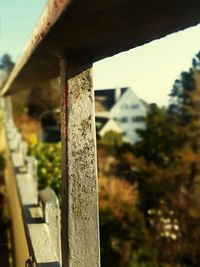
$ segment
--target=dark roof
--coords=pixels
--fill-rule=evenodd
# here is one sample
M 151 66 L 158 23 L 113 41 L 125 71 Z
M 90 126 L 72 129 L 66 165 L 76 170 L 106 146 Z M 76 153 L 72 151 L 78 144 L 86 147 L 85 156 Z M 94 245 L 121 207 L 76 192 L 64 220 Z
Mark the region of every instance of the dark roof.
M 95 120 L 97 133 L 102 129 L 109 119 L 110 118 L 100 117 L 96 117 Z
M 116 92 L 117 88 L 113 88 L 109 89 L 105 89 L 95 90 L 95 111 L 98 112 L 106 112 L 110 110 L 116 102 Z M 121 97 L 128 88 L 129 87 L 123 87 L 118 89 L 120 89 L 120 92 L 119 97 Z
M 141 99 L 140 100 L 144 105 L 147 109 L 149 106 L 149 105 L 145 100 Z

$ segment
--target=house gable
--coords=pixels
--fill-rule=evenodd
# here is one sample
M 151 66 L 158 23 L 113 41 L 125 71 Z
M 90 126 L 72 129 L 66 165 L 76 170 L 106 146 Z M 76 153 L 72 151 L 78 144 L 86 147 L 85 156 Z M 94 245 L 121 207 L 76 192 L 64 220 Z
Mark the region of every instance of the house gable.
M 95 90 L 96 122 L 97 131 L 101 137 L 108 131 L 111 130 L 118 132 L 123 133 L 123 139 L 125 142 L 134 143 L 140 139 L 135 129 L 140 129 L 145 127 L 145 123 L 140 119 L 146 116 L 148 107 L 147 103 L 137 97 L 133 90 L 129 87 L 125 87 L 121 88 L 109 89 L 99 90 Z M 104 119 L 104 121 L 101 120 Z
M 138 141 L 140 139 L 136 131 L 136 129 L 140 129 L 145 127 L 145 123 L 141 120 L 141 118 L 146 116 L 148 107 L 147 106 L 144 102 L 139 99 L 131 88 L 127 88 L 129 89 L 123 94 L 112 108 L 110 111 L 111 116 L 117 123 L 122 130 L 124 134 L 124 141 L 131 142 L 129 143 L 134 143 Z
M 125 93 L 128 88 L 127 87 L 124 87 L 120 88 L 115 88 L 99 90 L 95 90 L 95 109 L 96 113 L 109 112 L 116 103 L 121 96 Z
M 118 133 L 122 133 L 122 130 L 119 126 L 113 119 L 109 119 L 107 122 L 102 128 L 99 132 L 100 137 L 101 136 L 104 136 L 105 133 L 110 131 L 114 131 Z

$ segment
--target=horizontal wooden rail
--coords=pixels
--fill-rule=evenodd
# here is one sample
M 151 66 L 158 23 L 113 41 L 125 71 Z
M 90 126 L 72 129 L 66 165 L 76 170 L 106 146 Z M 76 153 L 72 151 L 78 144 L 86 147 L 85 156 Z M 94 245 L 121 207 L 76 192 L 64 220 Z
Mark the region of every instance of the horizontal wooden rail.
M 83 57 L 91 63 L 126 50 L 139 46 L 172 33 L 195 25 L 200 22 L 200 1 L 196 0 L 180 0 L 168 1 L 152 0 L 148 1 L 144 0 L 78 0 L 49 0 L 41 17 L 25 49 L 8 80 L 3 87 L 1 91 L 2 95 L 15 93 L 18 90 L 27 89 L 38 85 L 39 83 L 44 82 L 59 76 L 59 61 L 57 58 L 62 55 Z

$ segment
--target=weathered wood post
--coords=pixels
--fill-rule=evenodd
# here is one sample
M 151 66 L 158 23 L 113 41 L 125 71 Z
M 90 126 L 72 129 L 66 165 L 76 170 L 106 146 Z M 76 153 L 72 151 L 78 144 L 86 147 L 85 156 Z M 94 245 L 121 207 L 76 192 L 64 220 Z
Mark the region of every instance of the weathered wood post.
M 99 232 L 98 199 L 97 189 L 97 172 L 96 149 L 95 119 L 94 102 L 94 94 L 92 84 L 92 80 L 91 65 L 83 62 L 80 58 L 69 59 L 61 56 L 61 130 L 62 152 L 62 186 L 61 190 L 62 206 L 62 238 L 62 257 L 63 267 L 100 267 Z

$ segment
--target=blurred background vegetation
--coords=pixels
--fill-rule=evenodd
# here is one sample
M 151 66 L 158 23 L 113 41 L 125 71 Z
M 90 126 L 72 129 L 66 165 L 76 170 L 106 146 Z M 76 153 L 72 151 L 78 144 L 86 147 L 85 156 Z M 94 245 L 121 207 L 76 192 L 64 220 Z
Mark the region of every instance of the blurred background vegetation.
M 179 79 L 175 81 L 170 94 L 170 101 L 168 107 L 159 107 L 155 104 L 149 104 L 148 115 L 144 120 L 147 128 L 138 130 L 141 140 L 133 145 L 123 143 L 121 135 L 112 131 L 108 132 L 98 140 L 98 151 L 99 195 L 101 246 L 101 255 L 102 267 L 200 267 L 200 200 L 199 196 L 200 190 L 200 53 L 193 59 L 191 69 L 187 72 L 182 72 Z M 41 126 L 40 121 L 42 113 L 49 109 L 56 109 L 59 105 L 59 93 L 56 86 L 57 80 L 28 91 L 23 91 L 13 96 L 13 102 L 15 119 L 22 131 L 26 140 L 30 143 L 29 153 L 37 158 L 39 163 L 38 168 L 39 188 L 52 187 L 59 197 L 61 177 L 60 173 L 60 162 L 61 148 L 60 143 L 37 143 L 37 136 L 31 137 L 31 133 L 36 133 Z M 51 95 L 47 94 L 46 86 L 51 87 Z

